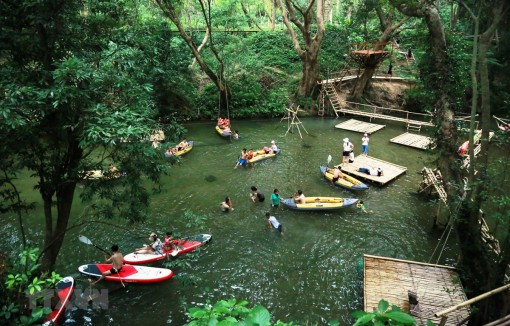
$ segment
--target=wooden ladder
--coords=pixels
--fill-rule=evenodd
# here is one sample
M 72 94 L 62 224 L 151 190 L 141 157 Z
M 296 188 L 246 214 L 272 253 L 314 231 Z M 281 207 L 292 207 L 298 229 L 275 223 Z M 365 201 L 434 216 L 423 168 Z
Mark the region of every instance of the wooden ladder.
M 328 83 L 325 88 L 326 94 L 332 106 L 336 116 L 338 117 L 338 113 L 337 113 L 341 108 L 341 103 L 334 84 L 332 83 Z
M 409 131 L 420 132 L 421 130 L 422 125 L 409 122 L 407 124 L 407 129 L 408 133 Z

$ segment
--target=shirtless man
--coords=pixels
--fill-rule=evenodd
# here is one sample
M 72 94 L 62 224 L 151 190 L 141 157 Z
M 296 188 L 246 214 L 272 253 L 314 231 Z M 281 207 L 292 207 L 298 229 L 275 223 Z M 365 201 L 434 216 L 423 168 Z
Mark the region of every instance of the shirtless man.
M 105 259 L 106 263 L 110 263 L 112 264 L 112 268 L 108 271 L 103 272 L 100 278 L 96 281 L 91 284 L 95 284 L 99 282 L 105 278 L 106 276 L 114 274 L 118 274 L 122 269 L 123 263 L 123 257 L 122 253 L 119 252 L 119 249 L 117 245 L 113 245 L 111 248 L 112 252 L 112 256 L 108 258 L 108 257 L 105 252 Z
M 293 197 L 296 204 L 304 204 L 306 203 L 306 199 L 302 191 L 303 190 L 298 190 L 298 191 Z
M 333 174 L 332 183 L 334 183 L 340 179 L 338 178 L 343 178 L 343 174 L 340 169 L 339 166 L 340 165 L 338 165 L 334 167 Z

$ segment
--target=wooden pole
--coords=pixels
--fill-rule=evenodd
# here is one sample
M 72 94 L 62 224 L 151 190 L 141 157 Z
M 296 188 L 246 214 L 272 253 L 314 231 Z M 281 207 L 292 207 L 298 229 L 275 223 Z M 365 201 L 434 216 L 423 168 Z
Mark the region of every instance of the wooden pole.
M 505 285 L 475 297 L 464 302 L 449 308 L 445 309 L 434 314 L 435 317 L 447 317 L 447 314 L 456 310 L 463 307 L 479 301 L 500 292 L 510 289 L 510 284 L 506 284 L 508 285 Z

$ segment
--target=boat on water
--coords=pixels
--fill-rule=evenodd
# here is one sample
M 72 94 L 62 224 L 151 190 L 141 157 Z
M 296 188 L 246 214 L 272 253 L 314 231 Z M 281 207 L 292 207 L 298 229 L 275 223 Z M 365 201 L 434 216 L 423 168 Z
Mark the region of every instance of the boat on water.
M 293 198 L 286 198 L 281 200 L 282 203 L 290 209 L 308 211 L 318 211 L 333 210 L 345 208 L 353 205 L 357 203 L 359 199 L 353 198 L 329 197 L 306 197 L 304 204 L 296 204 Z
M 337 186 L 345 188 L 351 190 L 365 190 L 369 188 L 366 184 L 351 176 L 344 173 L 334 184 Z M 327 180 L 332 181 L 334 173 L 332 169 L 321 165 L 320 170 L 323 175 Z
M 275 157 L 276 155 L 281 153 L 281 149 L 279 149 L 275 152 L 265 153 L 267 152 L 263 149 L 252 152 L 254 153 L 252 158 L 247 160 L 248 163 L 253 163 L 257 162 L 270 158 Z
M 210 241 L 212 237 L 210 234 L 199 234 L 193 236 L 174 240 L 174 247 L 170 249 L 163 249 L 163 254 L 142 254 L 132 253 L 125 255 L 123 259 L 124 263 L 136 265 L 137 264 L 141 264 L 150 263 L 155 261 L 162 260 L 168 257 L 175 257 L 186 253 L 194 250 L 204 245 Z
M 128 265 L 122 265 L 122 269 L 117 273 L 115 273 L 105 276 L 104 280 L 108 281 L 140 283 L 152 283 L 164 281 L 170 279 L 173 275 L 173 271 L 169 269 L 142 266 Z M 88 264 L 79 266 L 78 271 L 82 274 L 93 277 L 101 277 L 102 273 L 108 271 L 112 268 L 112 264 Z
M 67 306 L 71 298 L 74 291 L 75 284 L 74 283 L 74 277 L 68 276 L 57 282 L 55 287 L 56 293 L 58 300 L 57 304 L 52 311 L 48 316 L 45 322 L 42 324 L 43 326 L 56 325 L 58 321 L 64 313 Z
M 177 147 L 167 150 L 167 152 L 165 152 L 165 157 L 170 158 L 168 157 L 175 156 L 182 156 L 186 154 L 192 150 L 193 148 L 194 142 L 192 141 L 188 141 L 187 144 L 189 145 L 185 147 L 185 148 L 181 150 L 177 150 Z

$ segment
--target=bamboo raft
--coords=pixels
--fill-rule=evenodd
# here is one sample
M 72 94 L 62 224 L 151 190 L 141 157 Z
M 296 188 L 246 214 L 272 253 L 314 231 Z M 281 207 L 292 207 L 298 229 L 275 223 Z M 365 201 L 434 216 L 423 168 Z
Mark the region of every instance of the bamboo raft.
M 335 125 L 335 128 L 346 130 L 363 133 L 367 133 L 371 134 L 381 129 L 385 128 L 385 125 L 382 125 L 370 123 L 353 119 L 351 119 L 344 122 Z
M 420 149 L 431 149 L 435 148 L 435 144 L 433 143 L 433 139 L 430 137 L 420 135 L 407 132 L 391 139 L 390 138 L 390 142 L 402 145 Z
M 441 318 L 433 316 L 435 313 L 444 309 L 462 303 L 467 299 L 458 275 L 453 267 L 375 256 L 364 254 L 364 311 L 369 312 L 377 310 L 378 302 L 383 299 L 409 313 L 416 319 L 418 325 L 427 325 L 427 318 L 438 325 Z M 446 325 L 456 325 L 469 316 L 469 305 L 448 314 Z M 413 302 L 413 296 L 418 302 Z
M 396 178 L 407 171 L 406 167 L 395 164 L 388 162 L 369 156 L 360 155 L 355 158 L 354 163 L 350 163 L 346 166 L 342 167 L 342 171 L 348 174 L 377 183 L 380 185 L 384 185 Z M 357 171 L 357 169 L 362 167 L 367 168 L 382 168 L 384 175 L 380 176 L 369 175 L 365 173 Z

